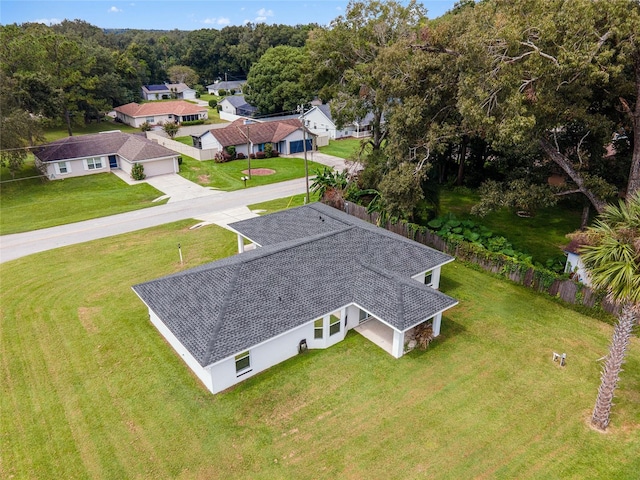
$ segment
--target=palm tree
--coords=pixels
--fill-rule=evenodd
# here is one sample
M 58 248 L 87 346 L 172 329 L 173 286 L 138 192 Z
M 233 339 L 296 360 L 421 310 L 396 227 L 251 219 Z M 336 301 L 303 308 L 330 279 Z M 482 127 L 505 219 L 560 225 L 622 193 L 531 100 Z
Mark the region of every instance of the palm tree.
M 609 351 L 606 357 L 601 377 L 601 383 L 591 421 L 593 426 L 603 431 L 608 427 L 614 394 L 635 323 L 638 319 L 640 311 L 640 191 L 618 206 L 608 205 L 593 225 L 585 233 L 577 235 L 584 244 L 581 251 L 581 257 L 588 271 L 593 287 L 606 289 L 610 299 L 619 305 L 619 313 Z

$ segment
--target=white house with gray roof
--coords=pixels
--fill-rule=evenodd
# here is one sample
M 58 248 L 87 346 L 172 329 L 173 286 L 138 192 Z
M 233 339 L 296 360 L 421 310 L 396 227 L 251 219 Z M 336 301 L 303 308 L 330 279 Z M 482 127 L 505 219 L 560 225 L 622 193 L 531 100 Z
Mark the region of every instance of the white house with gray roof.
M 147 177 L 178 172 L 178 153 L 147 139 L 144 135 L 124 133 L 120 131 L 109 131 L 95 134 L 68 137 L 37 147 L 34 151 L 36 165 L 49 179 L 54 180 L 99 173 L 109 172 L 116 169 L 120 169 L 130 174 L 135 163 L 141 164 Z
M 220 392 L 305 350 L 327 348 L 343 340 L 348 330 L 359 327 L 363 322 L 376 321 L 388 331 L 392 341 L 388 352 L 398 359 L 406 352 L 406 334 L 419 324 L 430 321 L 435 336 L 439 335 L 442 313 L 458 302 L 437 290 L 442 266 L 454 259 L 450 256 L 321 204 L 315 203 L 309 205 L 234 223 L 229 226 L 238 233 L 240 254 L 132 287 L 149 309 L 150 320 L 212 393 Z M 259 247 L 244 252 L 244 238 L 251 241 Z

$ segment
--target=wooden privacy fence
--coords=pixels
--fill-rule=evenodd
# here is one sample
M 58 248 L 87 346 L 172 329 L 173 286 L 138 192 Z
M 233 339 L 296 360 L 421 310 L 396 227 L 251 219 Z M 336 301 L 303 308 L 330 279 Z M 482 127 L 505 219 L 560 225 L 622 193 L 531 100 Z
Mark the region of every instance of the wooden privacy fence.
M 468 242 L 448 242 L 440 237 L 436 233 L 418 225 L 405 222 L 389 222 L 380 226 L 404 237 L 412 239 L 420 243 L 444 252 L 461 260 L 475 264 L 486 271 L 503 276 L 514 282 L 558 298 L 568 303 L 593 307 L 599 306 L 604 310 L 610 313 L 616 313 L 616 305 L 608 300 L 603 292 L 595 291 L 588 287 L 571 279 L 559 276 L 550 271 L 532 266 L 527 267 L 501 254 L 479 249 Z M 346 213 L 376 225 L 380 216 L 376 213 L 367 213 L 366 207 L 349 202 L 345 202 L 344 209 Z

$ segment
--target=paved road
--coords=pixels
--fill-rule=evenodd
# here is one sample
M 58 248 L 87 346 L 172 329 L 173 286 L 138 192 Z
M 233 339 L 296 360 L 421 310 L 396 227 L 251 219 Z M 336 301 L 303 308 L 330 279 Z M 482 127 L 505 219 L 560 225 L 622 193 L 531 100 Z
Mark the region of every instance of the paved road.
M 43 251 L 134 231 L 180 220 L 193 218 L 205 221 L 216 221 L 220 214 L 225 212 L 232 215 L 244 206 L 299 194 L 305 192 L 305 180 L 303 178 L 285 182 L 174 202 L 121 214 L 55 227 L 0 237 L 0 263 Z

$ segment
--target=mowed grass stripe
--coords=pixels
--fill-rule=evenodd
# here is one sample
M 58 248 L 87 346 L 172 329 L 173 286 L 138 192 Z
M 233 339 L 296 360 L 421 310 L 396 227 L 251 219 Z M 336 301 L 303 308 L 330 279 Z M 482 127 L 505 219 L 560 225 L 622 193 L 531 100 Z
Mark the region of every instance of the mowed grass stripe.
M 640 448 L 640 343 L 634 337 L 615 406 L 611 432 L 605 436 L 589 430 L 587 422 L 599 381 L 599 359 L 607 350 L 612 327 L 515 285 L 455 263 L 445 267 L 441 289 L 462 302 L 444 316 L 442 336 L 425 352 L 413 352 L 398 361 L 352 331 L 342 343 L 323 351 L 311 351 L 279 365 L 222 394 L 211 396 L 152 326 L 146 309 L 129 286 L 235 253 L 235 235 L 213 226 L 190 231 L 188 221 L 35 255 L 0 265 L 2 312 L 0 343 L 2 371 L 2 477 L 27 478 L 387 478 L 632 478 L 640 468 L 637 452 Z M 551 362 L 551 351 L 568 352 L 568 365 L 564 369 Z M 186 264 L 180 266 L 176 244 L 181 244 Z

